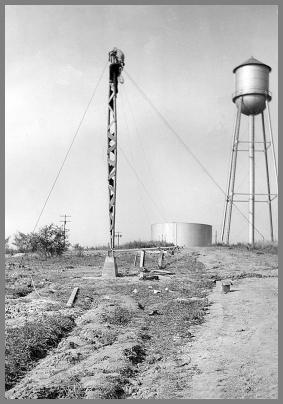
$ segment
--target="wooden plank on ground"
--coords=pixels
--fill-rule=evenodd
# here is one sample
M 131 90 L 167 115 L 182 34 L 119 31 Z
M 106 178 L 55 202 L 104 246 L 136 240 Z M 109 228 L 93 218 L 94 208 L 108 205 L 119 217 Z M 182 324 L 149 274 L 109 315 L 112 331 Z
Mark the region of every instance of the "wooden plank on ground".
M 77 293 L 79 289 L 78 287 L 75 287 L 72 292 L 70 297 L 66 305 L 68 307 L 72 307 L 73 304 L 76 297 Z
M 151 271 L 151 272 L 161 275 L 175 275 L 175 273 L 169 271 L 165 271 L 160 269 L 155 269 Z

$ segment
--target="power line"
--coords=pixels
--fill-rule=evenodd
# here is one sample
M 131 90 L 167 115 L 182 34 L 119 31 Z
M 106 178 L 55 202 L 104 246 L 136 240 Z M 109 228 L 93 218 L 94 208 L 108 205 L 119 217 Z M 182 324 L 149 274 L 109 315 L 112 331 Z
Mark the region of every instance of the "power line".
M 161 214 L 159 213 L 163 220 L 165 221 L 164 216 L 164 210 L 161 204 L 158 205 L 154 200 L 150 193 L 142 182 L 133 166 L 130 162 L 128 158 L 127 161 L 128 163 L 132 169 L 138 180 L 138 183 L 142 185 L 148 195 L 150 199 L 157 208 L 158 206 L 158 211 L 161 211 L 160 210 L 160 206 L 163 213 Z M 130 132 L 127 118 L 123 104 L 122 103 L 125 118 L 127 131 L 128 131 L 128 134 L 130 134 Z M 122 151 L 122 152 L 125 157 L 126 153 Z M 143 150 L 143 151 L 145 155 L 144 148 Z M 122 96 L 122 99 L 124 102 L 123 98 Z
M 159 207 L 153 199 L 144 184 L 139 177 L 135 169 L 128 158 L 127 157 L 120 145 L 118 145 L 118 149 L 122 152 L 122 154 L 135 175 L 137 179 L 140 183 L 151 201 L 157 209 L 158 212 L 163 221 L 165 221 L 165 219 L 161 213 L 160 214 L 160 209 Z
M 68 157 L 75 140 L 78 134 L 84 119 L 90 106 L 93 99 L 96 93 L 105 71 L 107 64 L 108 63 L 106 63 L 100 76 L 95 87 L 93 92 L 87 105 L 80 120 L 77 128 L 71 142 L 69 147 L 68 148 L 62 163 L 49 191 L 47 196 L 40 213 L 33 229 L 33 233 L 34 232 L 38 224 L 41 217 L 50 197 L 53 190 L 55 186 L 63 168 Z
M 129 79 L 141 94 L 144 98 L 150 105 L 170 131 L 174 134 L 186 150 L 193 158 L 216 186 L 224 195 L 226 198 L 226 193 L 213 177 L 199 159 L 192 151 L 179 135 L 169 123 L 167 120 L 161 113 L 135 81 L 129 74 L 125 68 L 124 71 Z M 248 223 L 250 223 L 251 222 L 249 220 L 233 201 L 234 208 L 235 207 Z M 262 233 L 254 226 L 254 228 L 261 236 L 264 240 L 264 237 Z
M 157 189 L 159 188 L 156 179 L 155 181 L 155 177 L 152 172 L 150 168 L 150 164 L 146 156 L 147 156 L 144 148 L 142 142 L 139 130 L 137 124 L 129 98 L 125 87 L 123 90 L 125 93 L 127 103 L 129 107 L 129 109 L 131 113 L 133 124 L 134 122 L 135 131 L 137 135 L 143 154 L 145 162 L 146 162 L 146 166 L 149 172 L 151 178 L 154 184 L 156 190 Z M 163 205 L 161 201 L 161 198 L 159 198 L 159 205 L 165 217 L 166 216 L 166 210 Z

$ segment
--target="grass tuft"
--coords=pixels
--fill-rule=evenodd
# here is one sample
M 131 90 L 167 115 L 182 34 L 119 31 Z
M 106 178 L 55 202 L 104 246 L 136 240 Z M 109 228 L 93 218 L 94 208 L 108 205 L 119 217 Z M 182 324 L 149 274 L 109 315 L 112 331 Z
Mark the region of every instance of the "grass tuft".
M 275 243 L 269 242 L 263 242 L 265 241 L 259 242 L 259 241 L 255 243 L 254 247 L 253 247 L 248 243 L 244 243 L 240 242 L 233 244 L 228 244 L 230 245 L 219 243 L 215 244 L 216 246 L 233 249 L 244 249 L 249 251 L 253 251 L 266 253 L 273 254 L 278 254 L 278 244 L 274 242 Z
M 174 246 L 174 244 L 172 243 L 167 243 L 166 241 L 160 242 L 162 241 L 136 241 L 136 240 L 131 242 L 125 243 L 119 246 L 119 248 L 124 249 L 146 248 L 157 247 L 167 247 Z
M 134 345 L 133 347 L 124 350 L 124 354 L 129 361 L 134 365 L 135 365 L 144 361 L 146 354 L 145 350 L 142 346 L 138 345 Z
M 36 389 L 34 392 L 36 399 L 84 399 L 85 395 L 85 389 L 80 385 L 79 377 L 73 376 L 64 381 L 65 382 L 59 385 L 46 386 Z
M 108 381 L 110 382 L 105 383 L 104 388 L 100 391 L 99 398 L 102 399 L 123 399 L 125 396 L 125 392 L 122 386 L 124 383 L 123 379 L 122 379 L 118 376 L 119 377 L 112 378 Z
M 28 371 L 34 367 L 38 360 L 45 357 L 50 349 L 57 346 L 61 339 L 67 335 L 71 331 L 75 324 L 73 319 L 60 315 L 53 317 L 48 317 L 43 320 L 31 323 L 28 323 L 22 327 L 13 328 L 6 331 L 5 358 L 5 389 L 7 390 L 12 388 L 25 374 Z
M 32 292 L 33 292 L 33 287 L 30 285 L 20 285 L 22 286 L 12 287 L 6 286 L 6 294 L 11 296 L 13 298 L 25 297 L 26 296 Z
M 131 321 L 132 317 L 132 313 L 128 309 L 120 307 L 116 307 L 113 311 L 106 312 L 101 315 L 103 322 L 105 322 L 112 325 L 124 326 L 128 324 Z

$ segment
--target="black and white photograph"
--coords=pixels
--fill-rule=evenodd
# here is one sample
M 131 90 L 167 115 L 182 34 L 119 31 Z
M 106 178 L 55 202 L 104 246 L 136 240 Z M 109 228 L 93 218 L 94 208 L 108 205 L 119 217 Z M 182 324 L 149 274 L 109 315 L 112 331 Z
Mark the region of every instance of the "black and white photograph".
M 278 5 L 161 5 L 5 4 L 5 247 L 3 242 L 3 288 L 5 300 L 5 399 L 144 399 L 278 399 Z

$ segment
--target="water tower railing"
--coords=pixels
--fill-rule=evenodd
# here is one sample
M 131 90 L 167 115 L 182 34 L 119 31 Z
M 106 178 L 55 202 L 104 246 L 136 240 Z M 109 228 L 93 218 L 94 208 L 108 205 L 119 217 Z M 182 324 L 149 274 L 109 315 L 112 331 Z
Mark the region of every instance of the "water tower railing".
M 265 95 L 266 97 L 266 99 L 271 100 L 272 96 L 272 93 L 269 91 L 258 89 L 250 88 L 252 89 L 246 90 L 248 91 L 243 90 L 235 92 L 232 94 L 232 98 L 233 100 L 239 97 L 247 95 Z

